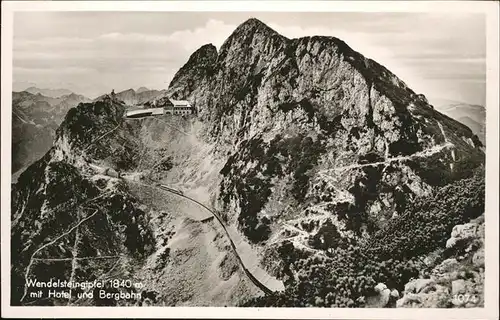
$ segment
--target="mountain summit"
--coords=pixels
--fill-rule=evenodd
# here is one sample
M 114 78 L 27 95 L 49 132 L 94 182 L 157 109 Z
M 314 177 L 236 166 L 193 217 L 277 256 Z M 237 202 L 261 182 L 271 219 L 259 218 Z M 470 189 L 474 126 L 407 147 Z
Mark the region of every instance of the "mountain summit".
M 242 38 L 246 36 L 250 36 L 258 34 L 268 36 L 277 36 L 285 38 L 279 34 L 274 30 L 258 19 L 256 18 L 250 18 L 238 26 L 229 37 L 228 40 L 230 40 L 233 38 Z

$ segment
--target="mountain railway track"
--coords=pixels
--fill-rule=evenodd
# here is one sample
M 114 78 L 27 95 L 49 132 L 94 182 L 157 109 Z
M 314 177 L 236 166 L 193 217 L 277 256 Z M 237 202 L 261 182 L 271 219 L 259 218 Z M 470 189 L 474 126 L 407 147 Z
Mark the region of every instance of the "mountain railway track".
M 218 213 L 214 210 L 210 208 L 202 203 L 184 194 L 180 191 L 169 187 L 163 184 L 149 185 L 135 181 L 127 180 L 134 183 L 149 187 L 157 188 L 165 192 L 168 192 L 184 198 L 199 205 L 212 214 L 222 227 L 230 243 L 232 250 L 238 261 L 242 269 L 251 282 L 263 292 L 266 294 L 272 294 L 275 292 L 270 289 L 257 279 L 252 273 L 245 265 L 240 255 L 237 250 L 236 246 L 227 229 L 222 219 Z
M 181 192 L 163 185 L 159 185 L 158 187 L 165 191 L 170 192 L 189 200 L 197 204 L 202 207 L 208 211 L 216 218 L 226 234 L 226 235 L 230 242 L 233 252 L 238 260 L 240 265 L 247 276 L 254 284 L 266 294 L 271 294 L 275 292 L 268 288 L 255 277 L 246 267 L 241 257 L 238 252 L 234 243 L 224 223 L 219 215 L 216 211 L 211 209 L 202 203 L 190 197 L 185 195 Z

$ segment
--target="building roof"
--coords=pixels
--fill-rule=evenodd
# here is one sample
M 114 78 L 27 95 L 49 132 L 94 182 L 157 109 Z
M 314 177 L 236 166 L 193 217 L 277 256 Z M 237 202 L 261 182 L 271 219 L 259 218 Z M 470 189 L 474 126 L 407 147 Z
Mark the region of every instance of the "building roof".
M 174 105 L 175 106 L 190 106 L 189 102 L 186 100 L 178 100 L 170 99 L 170 100 Z
M 148 109 L 143 109 L 127 110 L 126 112 L 126 116 L 129 116 L 142 114 L 146 114 L 161 110 L 163 109 L 161 108 L 146 108 Z

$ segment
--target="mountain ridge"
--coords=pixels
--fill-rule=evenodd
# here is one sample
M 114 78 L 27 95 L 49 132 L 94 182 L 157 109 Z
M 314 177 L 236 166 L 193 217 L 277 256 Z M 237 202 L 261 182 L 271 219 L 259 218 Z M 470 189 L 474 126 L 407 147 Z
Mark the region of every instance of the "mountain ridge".
M 115 93 L 116 98 L 126 103 L 127 105 L 132 106 L 137 105 L 141 105 L 161 95 L 163 91 L 155 90 L 134 90 L 133 87 L 125 90 Z M 108 94 L 104 94 L 94 99 L 94 101 L 98 101 L 103 99 Z M 141 87 L 144 88 L 146 87 Z
M 305 46 L 305 49 L 316 46 L 332 44 L 333 53 L 337 52 L 335 48 L 339 48 L 341 59 L 352 66 L 369 80 L 368 87 L 372 82 L 375 90 L 381 89 L 386 96 L 393 102 L 395 107 L 400 108 L 406 108 L 409 104 L 413 104 L 418 112 L 426 114 L 430 113 L 439 116 L 443 121 L 448 121 L 447 117 L 443 118 L 437 114 L 429 104 L 423 95 L 417 95 L 384 67 L 373 61 L 365 58 L 345 44 L 346 43 L 334 37 L 319 37 L 306 37 L 297 39 L 289 40 L 288 51 L 296 51 L 297 46 Z M 226 51 L 230 49 L 231 35 L 219 52 L 215 66 L 220 69 L 223 62 L 227 55 Z M 259 51 L 262 47 L 269 49 L 272 44 L 265 43 L 265 45 L 257 46 L 247 52 Z M 240 66 L 244 69 L 240 72 L 243 74 L 259 74 L 258 70 L 252 71 L 245 71 L 249 66 Z M 239 50 L 245 52 L 240 45 L 247 46 L 246 40 L 242 40 L 242 43 L 235 43 L 235 50 Z M 255 25 L 255 20 L 249 20 L 249 23 L 246 22 L 239 26 L 244 30 L 247 25 L 251 27 Z M 170 90 L 176 86 L 176 77 L 181 73 L 183 68 L 181 69 L 169 86 Z M 474 139 L 466 127 L 462 127 L 463 134 Z M 297 69 L 294 65 L 294 61 L 284 61 L 281 63 L 290 64 L 291 69 Z M 239 84 L 243 87 L 249 87 L 244 82 Z M 370 70 L 370 68 L 375 68 L 376 72 Z M 377 78 L 376 74 L 380 74 L 382 76 Z M 184 93 L 185 96 L 190 93 Z M 233 34 L 237 34 L 236 30 Z M 396 81 L 393 85 L 392 81 Z M 316 89 L 321 91 L 321 88 Z
M 30 87 L 22 91 L 25 91 L 34 94 L 38 94 L 38 93 L 42 95 L 54 98 L 56 98 L 73 93 L 71 90 L 65 89 L 46 89 L 48 88 L 42 89 L 32 86 Z

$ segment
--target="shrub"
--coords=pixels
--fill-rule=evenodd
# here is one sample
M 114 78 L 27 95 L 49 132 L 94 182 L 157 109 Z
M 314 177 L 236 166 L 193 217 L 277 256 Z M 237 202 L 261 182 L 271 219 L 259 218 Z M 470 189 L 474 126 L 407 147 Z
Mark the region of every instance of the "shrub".
M 420 257 L 438 248 L 443 248 L 453 226 L 464 223 L 484 213 L 484 167 L 478 167 L 470 178 L 457 181 L 449 185 L 439 188 L 435 194 L 425 198 L 416 199 L 408 205 L 403 215 L 390 221 L 384 228 L 380 230 L 365 244 L 357 246 L 349 245 L 335 247 L 335 242 L 329 243 L 333 248 L 330 258 L 308 256 L 304 257 L 297 255 L 298 250 L 289 242 L 285 242 L 278 248 L 279 256 L 283 260 L 285 272 L 291 274 L 291 265 L 298 271 L 296 277 L 286 282 L 286 290 L 282 292 L 251 299 L 245 302 L 243 306 L 272 307 L 302 307 L 306 306 L 327 307 L 364 307 L 366 296 L 374 295 L 374 286 L 380 282 L 384 283 L 390 288 L 395 288 L 401 291 L 409 280 L 418 276 L 420 270 L 425 269 Z M 335 237 L 336 233 L 327 222 L 322 234 Z

